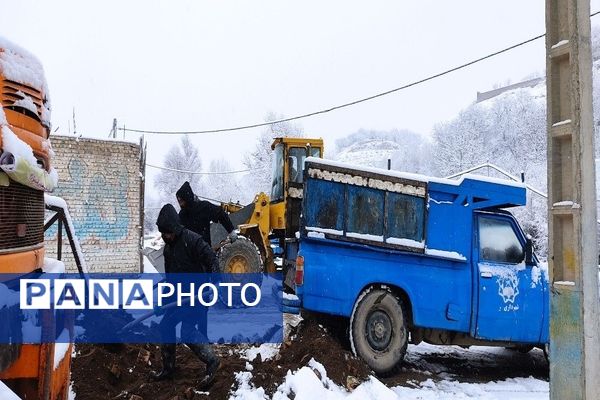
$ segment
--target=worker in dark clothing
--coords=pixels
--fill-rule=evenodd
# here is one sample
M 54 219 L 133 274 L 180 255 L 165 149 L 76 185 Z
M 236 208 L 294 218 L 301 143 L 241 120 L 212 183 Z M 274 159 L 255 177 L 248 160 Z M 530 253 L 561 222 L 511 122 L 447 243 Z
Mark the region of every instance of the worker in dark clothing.
M 229 235 L 229 239 L 233 242 L 238 238 L 233 225 L 228 215 L 222 208 L 207 201 L 202 201 L 194 194 L 189 182 L 186 181 L 176 193 L 176 196 L 181 209 L 179 216 L 181 223 L 188 229 L 201 235 L 204 241 L 211 245 L 210 230 L 210 223 L 215 222 L 219 223 L 225 228 Z
M 161 346 L 162 370 L 152 372 L 152 377 L 157 380 L 169 378 L 173 374 L 175 367 L 176 343 L 176 326 L 181 323 L 181 334 L 182 340 L 190 340 L 186 344 L 206 366 L 206 374 L 199 384 L 200 388 L 206 388 L 211 384 L 220 365 L 220 361 L 209 344 L 198 343 L 206 339 L 206 333 L 207 307 L 198 306 L 194 308 L 192 317 L 189 308 L 176 307 L 170 308 L 166 311 L 159 325 L 161 334 L 165 343 Z M 184 228 L 180 223 L 176 210 L 170 203 L 162 207 L 156 223 L 165 243 L 164 251 L 165 273 L 210 273 L 218 271 L 218 264 L 216 256 L 211 247 L 196 233 Z

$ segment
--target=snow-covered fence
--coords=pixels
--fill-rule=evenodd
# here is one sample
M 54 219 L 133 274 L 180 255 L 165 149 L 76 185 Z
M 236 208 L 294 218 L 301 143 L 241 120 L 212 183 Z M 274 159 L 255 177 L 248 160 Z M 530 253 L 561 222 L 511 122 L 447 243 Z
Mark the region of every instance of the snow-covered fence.
M 133 143 L 61 136 L 53 136 L 51 140 L 55 155 L 51 163 L 59 173 L 58 188 L 52 193 L 64 199 L 67 203 L 89 272 L 140 272 L 140 258 L 139 247 L 141 234 L 140 211 L 140 200 L 142 177 L 140 173 L 140 145 Z M 51 228 L 46 233 L 46 251 L 49 256 L 56 257 L 57 239 L 57 228 Z M 65 249 L 63 256 L 68 271 L 77 271 L 70 249 Z

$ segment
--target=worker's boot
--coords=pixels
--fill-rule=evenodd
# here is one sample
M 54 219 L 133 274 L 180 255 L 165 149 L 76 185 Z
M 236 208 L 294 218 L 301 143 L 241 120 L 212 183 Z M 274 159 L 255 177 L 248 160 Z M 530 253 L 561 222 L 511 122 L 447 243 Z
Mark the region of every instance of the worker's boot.
M 198 358 L 206 364 L 206 374 L 200 381 L 198 385 L 198 389 L 202 390 L 210 387 L 220 366 L 220 359 L 213 350 L 211 346 L 207 344 L 188 344 L 188 347 L 195 353 Z
M 162 369 L 159 371 L 151 371 L 150 377 L 155 380 L 163 380 L 171 377 L 173 373 L 175 368 L 176 348 L 175 344 L 165 344 L 161 346 Z

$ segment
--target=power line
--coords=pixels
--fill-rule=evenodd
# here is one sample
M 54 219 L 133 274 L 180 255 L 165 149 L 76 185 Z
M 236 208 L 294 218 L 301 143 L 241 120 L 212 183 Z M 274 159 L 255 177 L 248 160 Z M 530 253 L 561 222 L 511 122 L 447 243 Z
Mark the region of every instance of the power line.
M 197 134 L 216 133 L 236 131 L 266 126 L 274 124 L 292 121 L 328 113 L 333 111 L 352 106 L 394 93 L 429 81 L 443 76 L 504 53 L 532 42 L 545 37 L 544 33 L 487 55 L 435 74 L 399 87 L 369 96 L 328 108 L 287 118 L 266 122 L 227 128 L 190 131 L 168 131 L 148 130 L 119 128 L 119 130 L 139 133 L 154 134 Z M 596 11 L 589 16 L 592 17 L 600 14 L 600 11 Z
M 201 172 L 181 170 L 177 169 L 149 164 L 146 164 L 146 166 L 162 170 L 166 170 L 169 171 L 189 174 L 196 175 L 224 175 L 231 174 L 242 173 L 260 170 L 264 170 L 266 168 L 259 168 L 240 170 L 230 171 L 216 172 Z

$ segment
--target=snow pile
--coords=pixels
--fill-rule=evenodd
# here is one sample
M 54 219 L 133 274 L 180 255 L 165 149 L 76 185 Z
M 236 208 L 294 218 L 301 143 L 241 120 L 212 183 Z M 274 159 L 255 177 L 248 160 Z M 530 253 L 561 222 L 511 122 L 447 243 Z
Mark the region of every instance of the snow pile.
M 270 399 L 275 400 L 288 400 L 292 399 L 299 400 L 326 399 L 335 400 L 339 399 L 358 400 L 394 400 L 399 397 L 390 389 L 373 377 L 358 386 L 353 392 L 349 392 L 344 388 L 335 384 L 328 376 L 324 366 L 311 358 L 307 366 L 301 368 L 294 372 L 288 371 L 284 381 Z M 243 371 L 235 374 L 238 387 L 229 398 L 237 400 L 244 400 L 269 399 L 262 387 L 256 388 L 250 383 L 252 376 L 251 372 Z
M 66 269 L 65 270 L 65 265 L 62 261 L 47 257 L 44 258 L 44 263 L 42 269 L 44 273 L 55 273 L 57 274 L 64 273 Z
M 259 353 L 262 361 L 268 360 L 274 357 L 279 353 L 279 349 L 280 345 L 278 344 L 264 343 L 259 346 L 255 346 L 245 350 L 243 353 L 241 358 L 247 360 L 251 362 L 255 360 Z
M 0 36 L 0 48 L 4 50 L 0 52 L 0 68 L 5 78 L 17 82 L 30 86 L 47 93 L 47 84 L 44 75 L 42 64 L 32 53 Z
M 267 399 L 264 389 L 262 387 L 256 388 L 249 382 L 252 378 L 252 373 L 247 371 L 235 373 L 235 378 L 238 384 L 237 390 L 233 393 L 230 398 L 232 400 L 262 400 Z
M 42 92 L 46 97 L 45 102 L 42 107 L 42 112 L 41 119 L 44 125 L 50 127 L 50 107 L 49 92 L 42 64 L 35 56 L 28 51 L 4 38 L 0 36 L 0 49 L 4 50 L 0 52 L 0 69 L 5 78 L 34 88 Z M 38 115 L 37 109 L 34 105 L 34 109 L 29 110 Z M 0 116 L 0 125 L 3 122 Z

